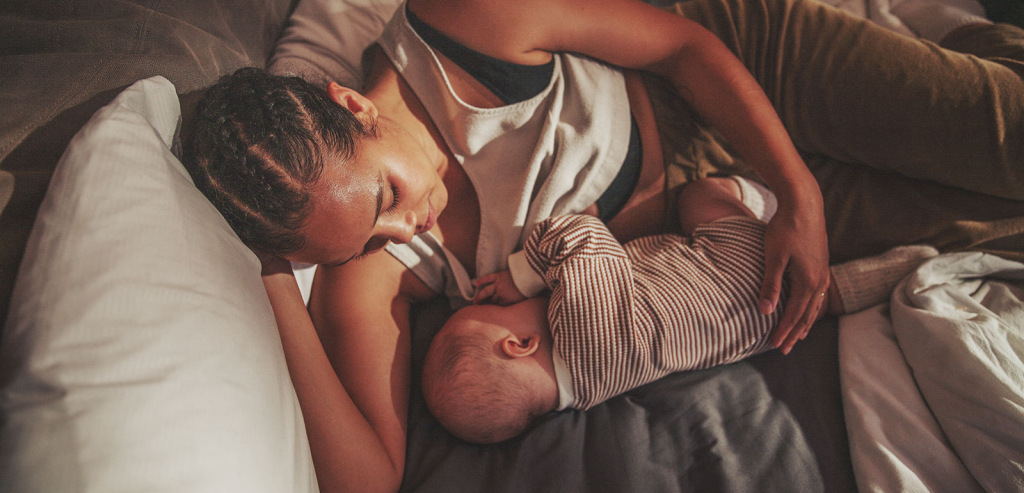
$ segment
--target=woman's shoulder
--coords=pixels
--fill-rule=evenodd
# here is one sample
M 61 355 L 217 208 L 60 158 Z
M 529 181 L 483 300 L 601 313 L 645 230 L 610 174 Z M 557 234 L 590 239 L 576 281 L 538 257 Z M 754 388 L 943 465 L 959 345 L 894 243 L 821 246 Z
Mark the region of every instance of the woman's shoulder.
M 503 0 L 409 0 L 409 7 L 418 16 L 451 38 L 470 48 L 499 59 L 522 64 L 542 64 L 551 53 L 564 52 L 576 53 L 627 68 L 645 68 L 660 61 L 694 40 L 694 34 L 705 31 L 692 21 L 639 0 L 518 0 L 514 3 Z
M 549 23 L 544 21 L 547 14 L 570 2 L 563 0 L 520 0 L 513 2 L 498 0 L 409 0 L 409 9 L 431 26 L 462 45 L 489 56 L 510 62 L 526 65 L 540 65 L 550 60 L 550 53 L 558 50 L 546 50 L 539 47 L 549 44 L 545 40 L 552 31 L 545 28 Z

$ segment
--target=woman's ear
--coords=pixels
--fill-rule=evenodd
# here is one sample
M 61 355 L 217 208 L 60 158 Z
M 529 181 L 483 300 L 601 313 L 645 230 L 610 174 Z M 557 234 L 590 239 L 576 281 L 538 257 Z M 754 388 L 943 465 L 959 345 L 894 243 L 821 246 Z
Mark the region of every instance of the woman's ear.
M 501 345 L 502 349 L 506 356 L 513 358 L 518 358 L 530 356 L 539 349 L 540 337 L 535 336 L 520 338 L 510 334 L 502 338 Z
M 346 108 L 359 118 L 367 116 L 372 119 L 376 119 L 378 115 L 378 111 L 375 105 L 367 98 L 357 91 L 343 86 L 335 82 L 330 82 L 328 86 L 328 92 L 332 100 L 336 103 Z

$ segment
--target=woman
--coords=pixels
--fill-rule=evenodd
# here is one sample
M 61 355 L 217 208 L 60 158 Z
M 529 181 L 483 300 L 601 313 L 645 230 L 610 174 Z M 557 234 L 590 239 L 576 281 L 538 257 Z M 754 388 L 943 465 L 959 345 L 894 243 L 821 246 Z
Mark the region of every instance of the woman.
M 779 108 L 802 151 L 847 161 L 900 168 L 905 173 L 1022 201 L 1019 134 L 1002 143 L 968 141 L 952 151 L 935 135 L 888 146 L 865 140 L 880 120 L 904 131 L 909 126 L 891 117 L 942 118 L 941 131 L 976 134 L 975 122 L 959 123 L 952 115 L 1013 115 L 999 125 L 1019 126 L 1024 90 L 1019 77 L 993 64 L 974 62 L 876 29 L 814 3 L 797 0 L 754 2 L 708 0 L 683 4 L 677 16 L 632 0 L 524 0 L 410 0 L 373 50 L 367 84 L 360 93 L 331 83 L 325 94 L 293 80 L 270 79 L 257 72 L 243 72 L 215 87 L 200 106 L 187 157 L 193 177 L 247 244 L 264 258 L 265 278 L 302 408 L 322 489 L 397 490 L 403 472 L 410 369 L 410 308 L 441 293 L 465 297 L 465 280 L 496 270 L 532 222 L 567 211 L 599 214 L 621 240 L 662 231 L 673 190 L 667 188 L 664 155 L 673 153 L 669 129 L 656 124 L 648 87 L 631 68 L 659 75 L 735 146 L 737 152 L 779 198 L 779 209 L 767 232 L 767 272 L 761 297 L 763 311 L 774 310 L 784 274 L 793 289 L 773 342 L 787 352 L 816 319 L 828 282 L 828 251 L 821 191 L 773 107 Z M 284 258 L 320 265 L 307 312 Z M 949 105 L 936 104 L 934 80 L 971 70 L 997 77 L 982 87 L 961 79 L 948 88 Z M 819 59 L 822 43 L 810 42 L 811 31 L 820 31 L 830 46 L 852 46 L 842 65 Z M 471 49 L 470 59 L 494 67 L 500 75 L 489 80 L 458 65 L 459 46 Z M 527 91 L 493 85 L 509 67 L 530 80 Z M 932 165 L 964 160 L 992 166 L 965 179 L 957 170 Z M 887 101 L 874 93 L 897 79 L 915 91 Z M 980 91 L 996 89 L 1005 97 L 996 103 L 976 97 Z M 834 84 L 849 84 L 847 98 L 834 101 Z M 913 69 L 881 56 L 897 52 Z

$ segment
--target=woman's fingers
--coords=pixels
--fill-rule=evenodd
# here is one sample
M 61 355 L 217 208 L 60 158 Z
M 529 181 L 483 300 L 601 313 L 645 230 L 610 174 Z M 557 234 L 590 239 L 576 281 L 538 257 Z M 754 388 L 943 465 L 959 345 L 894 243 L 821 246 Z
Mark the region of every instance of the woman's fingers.
M 772 243 L 766 240 L 765 261 L 765 276 L 761 289 L 759 305 L 760 311 L 766 315 L 773 313 L 777 308 L 782 289 L 782 284 L 790 263 L 789 257 L 780 252 L 780 248 L 772 248 Z M 780 347 L 787 340 L 790 333 L 794 328 L 798 302 L 797 297 L 791 295 L 783 313 L 783 317 L 773 333 L 771 341 L 775 347 Z
M 782 287 L 783 278 L 786 272 L 787 260 L 773 251 L 765 250 L 766 261 L 765 276 L 759 296 L 759 308 L 762 314 L 767 315 L 773 313 L 778 303 Z
M 807 304 L 810 298 L 809 294 L 792 292 L 783 309 L 783 314 L 776 329 L 773 333 L 771 339 L 773 346 L 782 349 L 784 354 L 788 354 L 797 339 L 796 334 L 799 329 L 798 324 L 806 310 Z
M 772 344 L 781 349 L 784 354 L 788 354 L 797 342 L 805 338 L 814 322 L 818 319 L 821 311 L 824 307 L 825 295 L 828 289 L 829 279 L 827 275 L 819 276 L 814 272 L 801 268 L 794 262 L 789 270 L 791 288 L 789 298 L 785 304 L 783 315 L 778 327 L 772 336 Z
M 765 238 L 765 279 L 761 288 L 761 307 L 774 306 L 777 310 L 783 278 L 788 282 L 788 295 L 779 324 L 771 337 L 771 343 L 787 355 L 798 340 L 803 339 L 818 316 L 823 305 L 823 293 L 827 291 L 829 282 L 828 249 L 824 226 L 824 218 L 819 214 L 808 215 L 802 210 L 778 213 L 769 224 Z
M 823 306 L 824 297 L 820 295 L 821 291 L 799 296 L 794 296 L 786 303 L 784 321 L 780 325 L 780 329 L 786 327 L 784 334 L 777 333 L 772 339 L 784 354 L 789 354 L 797 342 L 805 338 Z
M 806 305 L 808 298 L 800 299 L 793 297 L 789 301 L 784 309 L 785 314 L 778 330 L 773 338 L 773 343 L 781 350 L 783 354 L 788 354 L 799 339 L 799 335 L 802 328 L 799 324 L 797 317 L 802 317 L 806 309 Z
M 816 300 L 815 305 L 815 309 L 811 312 L 809 312 L 809 319 L 807 320 L 806 327 L 800 335 L 799 339 L 802 340 L 806 337 L 814 323 L 821 318 L 822 313 L 826 310 L 826 304 L 828 287 L 826 284 L 826 287 L 822 288 L 814 298 Z
M 761 291 L 762 306 L 777 306 L 782 274 L 788 276 L 790 283 L 790 293 L 783 309 L 782 317 L 771 337 L 772 344 L 781 349 L 784 354 L 788 354 L 796 343 L 804 338 L 819 315 L 826 297 L 821 295 L 828 290 L 827 268 L 824 276 L 818 275 L 814 269 L 805 268 L 794 258 L 779 268 L 779 263 L 768 260 L 765 279 Z

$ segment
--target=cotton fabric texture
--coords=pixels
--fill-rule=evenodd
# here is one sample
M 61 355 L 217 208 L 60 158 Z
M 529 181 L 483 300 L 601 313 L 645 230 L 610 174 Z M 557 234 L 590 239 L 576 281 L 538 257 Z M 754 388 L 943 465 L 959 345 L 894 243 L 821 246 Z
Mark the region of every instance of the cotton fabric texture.
M 139 492 L 314 492 L 317 486 L 301 412 L 284 359 L 276 323 L 260 277 L 260 263 L 195 186 L 172 151 L 181 114 L 174 86 L 161 76 L 134 84 L 96 114 L 74 138 L 56 170 L 29 241 L 0 346 L 0 473 L 5 491 L 32 493 L 67 491 Z

